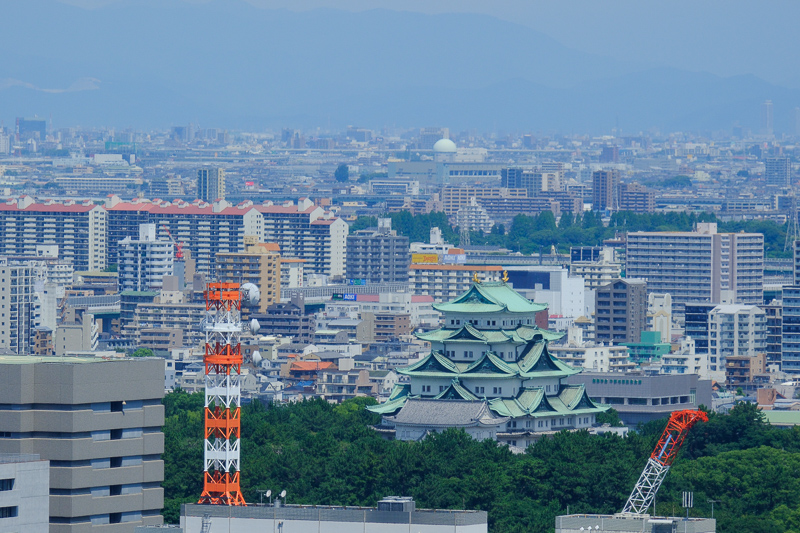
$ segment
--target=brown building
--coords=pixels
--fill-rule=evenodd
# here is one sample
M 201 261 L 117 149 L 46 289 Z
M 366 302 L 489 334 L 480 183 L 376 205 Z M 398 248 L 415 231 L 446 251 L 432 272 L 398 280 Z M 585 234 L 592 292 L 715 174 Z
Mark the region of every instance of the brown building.
M 374 315 L 375 333 L 374 337 L 376 342 L 383 342 L 397 339 L 402 335 L 407 335 L 411 333 L 410 314 L 401 314 L 377 313 Z
M 506 188 L 474 187 L 465 186 L 463 187 L 444 187 L 441 192 L 441 199 L 443 210 L 448 216 L 454 216 L 460 208 L 469 205 L 471 198 L 475 198 L 482 205 L 482 199 L 498 198 L 526 198 L 528 195 L 526 190 L 521 188 Z
M 597 289 L 595 305 L 595 341 L 608 344 L 639 343 L 640 335 L 646 328 L 647 298 L 645 281 L 640 279 L 619 279 Z
M 595 211 L 612 210 L 617 210 L 617 189 L 619 180 L 617 171 L 613 170 L 604 170 L 602 171 L 595 171 L 592 176 L 592 208 Z
M 727 356 L 725 366 L 726 383 L 729 388 L 733 387 L 754 388 L 754 383 L 756 376 L 766 373 L 766 356 L 763 352 L 753 356 L 739 355 L 731 356 Z
M 655 193 L 648 189 L 637 183 L 632 183 L 628 184 L 619 184 L 619 209 L 622 211 L 631 211 L 637 213 L 653 213 L 655 210 Z
M 178 328 L 142 328 L 138 330 L 137 346 L 154 350 L 162 350 L 167 351 L 171 349 L 183 347 L 184 342 L 183 330 Z
M 281 277 L 281 258 L 277 244 L 251 243 L 244 252 L 229 252 L 216 254 L 216 274 L 218 281 L 243 284 L 252 283 L 260 289 L 259 313 L 264 313 L 269 306 L 280 301 Z

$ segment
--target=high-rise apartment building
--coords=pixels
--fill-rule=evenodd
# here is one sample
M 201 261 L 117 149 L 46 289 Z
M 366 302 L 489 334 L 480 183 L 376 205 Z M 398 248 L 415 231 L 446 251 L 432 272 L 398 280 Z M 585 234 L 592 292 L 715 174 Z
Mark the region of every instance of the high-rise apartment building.
M 36 326 L 36 311 L 35 284 L 38 274 L 44 271 L 45 264 L 35 261 L 17 261 L 4 257 L 0 257 L 0 351 L 23 355 L 32 352 L 33 338 Z
M 173 275 L 174 253 L 174 245 L 170 240 L 157 238 L 156 225 L 152 224 L 140 224 L 139 239 L 133 240 L 128 236 L 119 243 L 118 281 L 120 290 L 139 291 L 157 290 L 163 287 L 163 277 Z
M 216 254 L 244 250 L 244 236 L 259 236 L 262 231 L 262 217 L 251 202 L 245 202 L 234 207 L 224 201 L 207 204 L 199 200 L 191 203 L 179 201 L 171 202 L 156 202 L 138 199 L 131 202 L 123 202 L 115 196 L 107 200 L 105 208 L 108 214 L 108 236 L 109 262 L 119 263 L 119 242 L 126 238 L 139 235 L 139 225 L 144 224 L 155 224 L 159 235 L 166 238 L 166 229 L 177 243 L 183 243 L 184 250 L 188 250 L 195 263 L 196 272 L 213 276 Z
M 93 271 L 102 270 L 106 267 L 107 225 L 107 214 L 104 208 L 89 201 L 77 203 L 73 201 L 36 203 L 32 197 L 24 196 L 0 204 L 0 255 L 35 255 L 37 246 L 49 244 L 58 246 L 60 258 L 66 262 L 71 263 L 76 271 Z
M 216 275 L 217 281 L 243 284 L 251 283 L 259 287 L 260 297 L 258 311 L 264 314 L 270 305 L 280 302 L 281 282 L 281 257 L 275 245 L 260 243 L 255 243 L 248 246 L 244 252 L 233 252 L 216 254 Z
M 733 356 L 754 356 L 765 352 L 767 344 L 767 320 L 765 311 L 756 305 L 719 305 L 709 312 L 709 371 L 725 373 L 727 358 Z
M 643 279 L 620 279 L 596 289 L 595 306 L 595 341 L 608 344 L 639 343 L 641 332 L 645 330 L 647 325 L 647 300 L 646 285 Z
M 628 232 L 626 254 L 627 266 L 626 277 L 646 279 L 648 292 L 670 293 L 674 303 L 680 306 L 688 302 L 720 303 L 726 301 L 743 304 L 761 305 L 763 297 L 764 236 L 759 233 L 717 233 L 717 225 L 713 223 L 698 223 L 695 232 Z
M 218 168 L 200 168 L 197 173 L 197 198 L 207 202 L 213 202 L 217 200 L 224 200 L 226 191 L 225 180 L 225 173 L 224 169 Z
M 761 124 L 762 134 L 766 136 L 771 136 L 774 134 L 773 111 L 773 102 L 770 100 L 766 100 L 761 107 Z
M 782 316 L 783 306 L 781 300 L 774 300 L 767 304 L 760 306 L 765 311 L 767 323 L 767 338 L 765 354 L 766 354 L 766 365 L 777 365 L 780 369 L 782 346 Z
M 346 275 L 348 279 L 355 279 L 364 280 L 370 283 L 397 282 L 407 282 L 409 278 L 409 267 L 411 260 L 408 237 L 397 235 L 396 231 L 391 230 L 391 219 L 378 219 L 378 227 L 359 231 L 347 237 L 347 248 Z
M 765 178 L 767 186 L 783 187 L 787 187 L 791 185 L 791 165 L 789 157 L 767 157 L 765 163 Z
M 50 462 L 49 529 L 51 533 L 66 533 L 99 531 L 132 533 L 137 526 L 162 524 L 164 464 L 161 458 L 164 448 L 164 438 L 160 428 L 164 422 L 164 408 L 161 402 L 164 389 L 164 362 L 159 359 L 102 360 L 93 358 L 50 358 L 27 356 L 5 356 L 0 361 L 0 453 L 33 453 Z
M 795 286 L 788 287 L 784 286 L 782 290 L 782 305 L 781 370 L 791 374 L 800 374 L 800 286 Z
M 613 170 L 602 170 L 596 171 L 592 174 L 592 209 L 596 211 L 613 210 L 617 210 L 618 206 L 618 201 L 617 197 L 619 178 L 617 171 Z
M 653 213 L 655 210 L 655 193 L 648 189 L 637 183 L 619 184 L 619 209 L 622 211 L 631 211 L 637 213 Z
M 269 202 L 265 205 L 255 205 L 256 210 L 261 214 L 261 231 L 257 233 L 248 233 L 248 235 L 258 235 L 261 242 L 276 243 L 280 248 L 282 258 L 304 259 L 304 270 L 309 273 L 326 274 L 332 276 L 343 276 L 345 272 L 346 239 L 349 232 L 349 226 L 343 219 L 336 217 L 306 198 L 300 198 L 296 204 L 289 202 L 277 206 Z

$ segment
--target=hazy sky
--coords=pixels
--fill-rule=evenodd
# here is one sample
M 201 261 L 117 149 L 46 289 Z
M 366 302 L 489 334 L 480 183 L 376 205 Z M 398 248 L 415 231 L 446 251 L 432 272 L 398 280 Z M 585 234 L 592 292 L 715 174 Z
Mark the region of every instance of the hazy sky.
M 573 48 L 646 65 L 668 66 L 723 75 L 753 74 L 773 83 L 800 88 L 800 72 L 796 67 L 800 58 L 800 38 L 796 28 L 800 13 L 800 2 L 795 0 L 672 0 L 665 2 L 646 0 L 394 0 L 245 0 L 260 7 L 304 10 L 322 7 L 351 10 L 382 8 L 430 13 L 469 12 L 486 14 L 534 28 Z M 87 7 L 108 4 L 120 0 L 62 0 L 68 3 Z M 208 0 L 183 0 L 201 3 Z

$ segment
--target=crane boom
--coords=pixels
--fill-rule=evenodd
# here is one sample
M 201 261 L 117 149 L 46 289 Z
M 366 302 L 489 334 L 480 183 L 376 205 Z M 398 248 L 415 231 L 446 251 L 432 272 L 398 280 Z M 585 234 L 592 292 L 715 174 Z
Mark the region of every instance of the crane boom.
M 167 235 L 172 242 L 176 248 L 175 259 L 182 260 L 184 256 L 183 251 L 183 247 L 184 243 L 178 243 L 171 234 L 168 227 L 165 225 L 161 225 L 161 228 L 164 229 Z
M 622 512 L 624 514 L 645 514 L 652 503 L 670 467 L 674 461 L 690 429 L 699 421 L 708 422 L 708 417 L 705 412 L 698 410 L 684 410 L 673 412 L 668 423 L 648 461 L 627 502 Z

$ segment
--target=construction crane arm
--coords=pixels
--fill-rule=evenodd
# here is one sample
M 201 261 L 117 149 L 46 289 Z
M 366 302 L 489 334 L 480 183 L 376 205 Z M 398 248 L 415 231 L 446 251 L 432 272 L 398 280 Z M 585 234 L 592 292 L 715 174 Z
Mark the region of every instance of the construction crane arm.
M 668 423 L 648 461 L 622 512 L 626 514 L 645 514 L 654 500 L 662 482 L 675 459 L 690 429 L 699 421 L 708 422 L 708 417 L 705 412 L 698 410 L 683 410 L 673 412 Z

